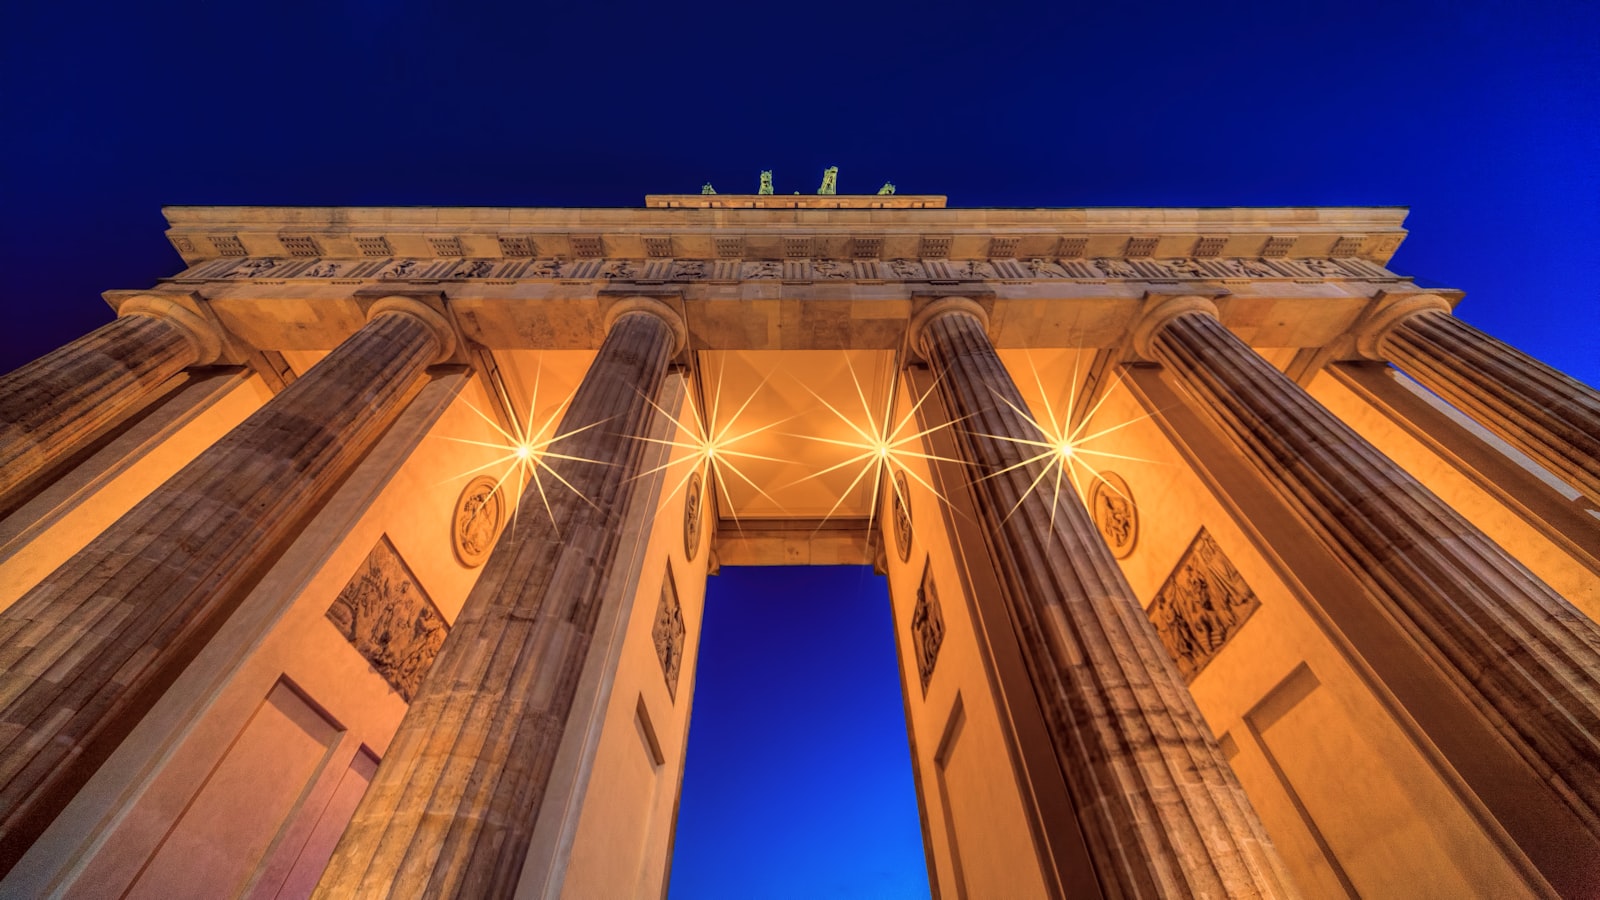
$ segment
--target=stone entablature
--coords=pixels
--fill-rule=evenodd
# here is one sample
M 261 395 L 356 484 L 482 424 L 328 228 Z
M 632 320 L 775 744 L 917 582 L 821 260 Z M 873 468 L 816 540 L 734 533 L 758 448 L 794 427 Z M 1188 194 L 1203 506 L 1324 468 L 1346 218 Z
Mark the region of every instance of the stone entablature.
M 704 208 L 596 209 L 168 207 L 169 239 L 189 266 L 215 258 L 300 258 L 631 259 L 854 260 L 928 259 L 1357 258 L 1385 265 L 1404 238 L 1404 208 L 1148 209 L 952 209 L 930 205 L 923 208 Z
M 1362 258 L 1307 257 L 1128 258 L 836 259 L 829 258 L 751 259 L 479 258 L 390 256 L 377 259 L 350 258 L 230 257 L 202 261 L 170 280 L 180 282 L 230 280 L 427 281 L 513 281 L 536 280 L 650 283 L 730 283 L 767 280 L 792 283 L 863 282 L 905 282 L 950 283 L 998 281 L 1004 283 L 1060 280 L 1169 282 L 1286 280 L 1299 282 L 1332 280 L 1399 281 L 1403 277 Z

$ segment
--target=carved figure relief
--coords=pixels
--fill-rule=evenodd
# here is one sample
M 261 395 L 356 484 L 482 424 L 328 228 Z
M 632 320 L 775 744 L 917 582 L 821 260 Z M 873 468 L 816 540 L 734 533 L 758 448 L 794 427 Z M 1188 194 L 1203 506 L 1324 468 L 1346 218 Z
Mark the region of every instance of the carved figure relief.
M 1032 276 L 1038 278 L 1056 278 L 1063 277 L 1065 273 L 1054 263 L 1041 258 L 1034 258 L 1027 261 L 1025 265 Z
M 1167 261 L 1165 266 L 1174 274 L 1185 277 L 1200 278 L 1207 277 L 1207 274 L 1194 259 L 1180 258 Z
M 761 261 L 745 262 L 742 271 L 742 277 L 746 279 L 768 279 L 782 277 L 782 267 L 779 261 L 771 260 Z
M 963 278 L 978 279 L 989 279 L 995 277 L 993 266 L 987 262 L 978 260 L 970 260 L 958 269 L 958 275 Z
M 497 489 L 496 480 L 485 476 L 472 480 L 457 499 L 452 517 L 452 545 L 457 558 L 468 567 L 480 566 L 491 552 L 504 517 L 505 500 L 503 492 Z
M 1096 258 L 1093 262 L 1096 268 L 1106 276 L 1132 278 L 1138 277 L 1137 271 L 1129 264 L 1119 259 L 1105 258 Z
M 923 695 L 925 696 L 934 671 L 945 628 L 940 605 L 931 574 L 931 560 L 925 560 L 924 572 L 918 590 L 910 626 Z
M 1127 558 L 1133 551 L 1138 535 L 1138 511 L 1131 492 L 1124 480 L 1114 472 L 1101 472 L 1091 488 L 1088 500 L 1091 515 L 1102 536 L 1117 559 Z
M 692 561 L 697 553 L 701 535 L 703 503 L 701 474 L 696 470 L 691 476 L 685 497 L 683 531 L 685 559 Z
M 675 702 L 676 687 L 680 672 L 686 630 L 669 560 L 663 582 L 652 634 L 669 696 Z
M 547 277 L 552 278 L 561 276 L 562 261 L 555 259 L 541 259 L 532 264 L 526 274 L 532 277 Z
M 833 260 L 818 260 L 813 263 L 813 272 L 816 277 L 832 279 L 840 279 L 853 277 L 855 273 L 853 267 Z
M 911 543 L 913 534 L 909 495 L 905 474 L 902 470 L 896 472 L 893 482 L 893 501 L 892 505 L 896 545 L 899 555 L 903 562 L 908 561 L 911 549 Z
M 304 274 L 307 277 L 315 277 L 319 278 L 332 277 L 338 273 L 341 267 L 339 263 L 333 262 L 322 262 L 308 269 Z
M 326 616 L 345 638 L 405 701 L 410 703 L 445 639 L 449 627 L 386 536 L 382 535 L 362 565 L 327 610 Z
M 417 260 L 413 259 L 407 259 L 399 262 L 392 266 L 383 276 L 385 278 L 405 278 L 413 276 L 416 272 Z
M 607 263 L 600 273 L 601 277 L 612 279 L 629 279 L 637 277 L 637 268 L 631 260 L 614 260 Z
M 453 277 L 468 278 L 475 278 L 486 277 L 491 272 L 493 267 L 491 262 L 487 260 L 474 260 L 465 264 L 454 273 Z
M 277 263 L 276 259 L 266 258 L 247 260 L 241 263 L 232 271 L 227 274 L 227 278 L 254 278 L 275 267 Z
M 888 262 L 888 266 L 895 277 L 905 279 L 922 279 L 924 275 L 921 264 L 911 260 L 903 259 L 895 259 Z
M 1203 526 L 1157 594 L 1147 613 L 1186 682 L 1192 683 L 1195 678 L 1237 632 L 1259 605 L 1259 600 Z
M 675 263 L 673 277 L 696 280 L 706 277 L 706 262 L 699 260 L 682 260 Z

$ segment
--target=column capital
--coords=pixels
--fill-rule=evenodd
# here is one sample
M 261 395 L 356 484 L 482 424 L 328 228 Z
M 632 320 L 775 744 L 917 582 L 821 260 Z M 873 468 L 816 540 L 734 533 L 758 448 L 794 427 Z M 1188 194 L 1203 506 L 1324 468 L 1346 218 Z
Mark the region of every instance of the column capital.
M 1156 357 L 1152 348 L 1153 340 L 1167 324 L 1179 316 L 1191 313 L 1201 313 L 1212 318 L 1219 318 L 1218 310 L 1212 298 L 1196 295 L 1182 295 L 1156 300 L 1151 304 L 1131 332 L 1129 345 L 1140 360 L 1155 361 Z
M 141 316 L 163 319 L 177 327 L 194 349 L 196 358 L 192 365 L 203 366 L 214 364 L 222 357 L 225 345 L 221 331 L 205 317 L 169 296 L 148 293 L 135 295 L 122 300 L 117 306 L 118 317 Z
M 673 346 L 669 356 L 674 357 L 687 346 L 688 339 L 686 325 L 681 315 L 665 302 L 657 298 L 644 295 L 629 295 L 618 300 L 606 308 L 603 321 L 604 333 L 609 334 L 615 323 L 622 317 L 630 313 L 640 312 L 652 315 L 663 321 L 671 330 L 673 337 Z
M 990 319 L 987 311 L 974 297 L 957 295 L 945 295 L 935 298 L 912 316 L 908 328 L 909 341 L 912 352 L 920 356 L 926 356 L 921 347 L 928 325 L 937 319 L 952 314 L 967 314 L 978 320 L 984 333 L 989 333 Z
M 1356 353 L 1362 358 L 1378 361 L 1387 361 L 1382 351 L 1384 342 L 1397 326 L 1413 316 L 1432 310 L 1438 310 L 1450 315 L 1451 303 L 1439 294 L 1425 293 L 1421 294 L 1380 294 L 1360 324 L 1353 331 L 1353 345 Z
M 459 343 L 453 326 L 443 314 L 424 301 L 414 297 L 399 295 L 387 295 L 378 298 L 367 307 L 366 315 L 369 322 L 382 313 L 396 312 L 412 316 L 426 325 L 435 335 L 439 344 L 439 351 L 432 364 L 442 363 L 453 356 Z

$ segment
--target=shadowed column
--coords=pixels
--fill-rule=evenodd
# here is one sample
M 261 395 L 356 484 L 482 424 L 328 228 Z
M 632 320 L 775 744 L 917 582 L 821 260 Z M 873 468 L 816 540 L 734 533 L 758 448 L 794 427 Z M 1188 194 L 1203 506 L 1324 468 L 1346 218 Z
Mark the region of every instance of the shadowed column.
M 1102 888 L 1107 897 L 1245 897 L 1293 895 L 1280 860 L 1138 600 L 1077 496 L 1058 503 L 1052 493 L 1031 490 L 1043 461 L 1023 465 L 1039 448 L 1016 442 L 1045 440 L 1020 411 L 1028 408 L 987 338 L 981 309 L 969 301 L 947 298 L 930 307 L 913 325 L 913 339 L 932 366 L 974 474 L 983 525 L 1008 586 L 1006 602 Z
M 1600 499 L 1600 392 L 1474 328 L 1451 315 L 1440 298 L 1424 296 L 1419 303 L 1397 304 L 1392 314 L 1381 317 L 1362 339 L 1360 349 L 1371 358 L 1389 361 L 1509 443 L 1593 498 Z
M 166 381 L 188 366 L 211 364 L 221 354 L 220 336 L 198 316 L 164 297 L 144 296 L 126 302 L 120 318 L 0 378 L 0 509 L 6 509 L 54 463 L 76 451 L 108 426 L 148 404 Z
M 658 304 L 636 304 L 616 317 L 566 413 L 547 459 L 571 490 L 545 475 L 549 511 L 538 489 L 526 490 L 514 525 L 503 532 L 326 869 L 315 895 L 321 898 L 420 896 L 435 898 L 510 897 L 516 887 L 592 639 L 605 581 L 611 574 L 637 478 L 655 399 L 682 334 L 673 314 Z
M 1159 361 L 1340 557 L 1370 586 L 1373 596 L 1544 782 L 1596 833 L 1600 827 L 1600 628 L 1226 329 L 1207 300 L 1182 297 L 1156 309 L 1134 339 L 1140 355 Z
M 221 624 L 253 580 L 387 428 L 421 384 L 422 369 L 448 355 L 454 340 L 444 319 L 414 301 L 387 299 L 374 305 L 370 322 L 280 394 L 211 446 L 0 615 L 0 865 L 9 869 Z

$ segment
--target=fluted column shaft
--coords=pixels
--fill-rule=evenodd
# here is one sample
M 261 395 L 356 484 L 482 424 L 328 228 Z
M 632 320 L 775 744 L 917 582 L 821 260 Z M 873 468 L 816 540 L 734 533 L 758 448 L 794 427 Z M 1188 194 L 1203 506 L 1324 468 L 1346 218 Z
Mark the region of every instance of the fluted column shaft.
M 1372 587 L 1374 596 L 1479 711 L 1592 830 L 1600 831 L 1600 629 L 1488 538 L 1203 311 L 1178 313 L 1154 330 L 1147 352 L 1170 372 L 1287 500 Z
M 54 462 L 80 449 L 84 442 L 129 412 L 149 402 L 163 383 L 186 367 L 201 362 L 201 351 L 186 329 L 170 319 L 145 315 L 129 315 L 118 319 L 0 378 L 0 510 L 6 507 Z
M 447 339 L 435 326 L 410 313 L 382 312 L 297 381 L 211 446 L 0 615 L 0 861 L 7 869 L 89 778 L 98 762 L 125 736 L 232 610 L 254 579 L 401 412 L 426 367 L 440 358 Z
M 510 897 L 516 887 L 592 639 L 606 580 L 616 559 L 652 416 L 675 340 L 667 322 L 650 312 L 629 312 L 616 319 L 562 420 L 559 439 L 545 457 L 556 473 L 542 475 L 543 492 L 530 486 L 522 499 L 516 524 L 503 532 L 323 875 L 316 896 L 323 898 L 426 896 L 432 898 Z
M 934 369 L 973 472 L 986 534 L 1011 586 L 1006 602 L 1104 893 L 1109 897 L 1244 897 L 1292 895 L 1281 862 L 1121 570 L 1075 494 L 1058 502 L 1053 492 L 1033 489 L 1043 462 L 1023 463 L 1040 449 L 1020 442 L 1044 440 L 1022 412 L 1027 407 L 975 315 L 957 310 L 932 317 L 921 332 L 920 349 Z
M 1487 428 L 1593 498 L 1600 499 L 1600 392 L 1476 329 L 1441 309 L 1430 309 L 1405 317 L 1385 334 L 1379 348 L 1384 357 Z

